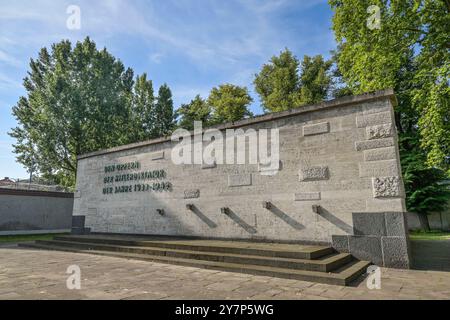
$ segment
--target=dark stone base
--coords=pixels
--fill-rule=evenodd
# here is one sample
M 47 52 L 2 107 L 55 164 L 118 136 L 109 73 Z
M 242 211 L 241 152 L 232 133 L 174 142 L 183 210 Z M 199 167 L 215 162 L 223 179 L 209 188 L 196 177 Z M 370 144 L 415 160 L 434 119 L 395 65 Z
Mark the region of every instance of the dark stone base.
M 91 233 L 91 229 L 82 227 L 84 228 L 73 227 L 71 230 L 71 234 L 74 235 L 86 235 Z
M 357 259 L 370 261 L 379 266 L 395 268 L 410 269 L 410 263 L 409 243 L 405 219 L 405 214 L 400 212 L 390 212 L 388 213 L 353 213 L 354 235 L 336 235 L 332 236 L 332 245 L 334 249 L 340 252 L 350 253 Z

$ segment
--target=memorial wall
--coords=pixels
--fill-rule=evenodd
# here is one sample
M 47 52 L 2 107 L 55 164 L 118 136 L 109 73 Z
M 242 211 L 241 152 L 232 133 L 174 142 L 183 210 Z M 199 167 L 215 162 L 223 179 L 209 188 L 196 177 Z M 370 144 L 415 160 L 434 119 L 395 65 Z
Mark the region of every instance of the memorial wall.
M 354 224 L 361 223 L 361 214 L 371 213 L 363 216 L 363 223 L 373 227 L 373 217 L 382 217 L 384 228 L 378 236 L 389 236 L 386 225 L 387 213 L 398 213 L 402 218 L 405 208 L 393 107 L 397 103 L 392 89 L 358 96 L 348 97 L 278 113 L 265 115 L 215 127 L 223 133 L 223 150 L 215 150 L 207 164 L 180 164 L 179 145 L 192 141 L 192 158 L 196 157 L 195 136 L 179 139 L 163 138 L 109 149 L 79 156 L 74 209 L 74 215 L 86 215 L 86 226 L 94 232 L 193 236 L 221 238 L 297 241 L 331 244 L 335 235 L 344 252 L 357 234 Z M 253 151 L 249 150 L 264 138 L 259 132 L 266 132 L 269 148 L 267 155 L 271 158 L 271 165 L 261 163 L 260 153 L 255 162 Z M 246 164 L 233 163 L 228 151 L 233 150 L 242 156 L 238 139 L 246 152 Z M 213 142 L 218 143 L 217 133 L 215 138 L 200 142 L 203 151 Z M 406 237 L 404 229 L 394 236 Z M 239 139 L 230 134 L 231 129 L 243 129 L 234 132 Z M 186 158 L 189 148 L 185 148 L 182 156 Z M 369 236 L 364 232 L 359 236 Z

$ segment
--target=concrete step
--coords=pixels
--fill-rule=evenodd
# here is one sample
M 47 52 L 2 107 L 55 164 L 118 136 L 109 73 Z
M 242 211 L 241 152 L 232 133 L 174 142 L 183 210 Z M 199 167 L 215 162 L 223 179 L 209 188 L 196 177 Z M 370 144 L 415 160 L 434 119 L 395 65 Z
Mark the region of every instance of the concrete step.
M 177 258 L 210 261 L 241 264 L 257 265 L 281 268 L 313 271 L 330 272 L 352 261 L 353 257 L 349 254 L 343 253 L 336 253 L 315 260 L 284 258 L 259 256 L 236 254 L 213 252 L 206 252 L 187 250 L 132 246 L 125 246 L 105 244 L 54 240 L 39 240 L 35 243 L 42 244 L 76 248 L 86 250 L 108 251 L 138 254 L 144 254 L 156 256 L 163 256 Z
M 215 261 L 210 261 L 178 258 L 165 256 L 156 256 L 152 255 L 106 251 L 79 249 L 73 247 L 54 245 L 39 243 L 24 243 L 19 246 L 38 249 L 64 251 L 80 253 L 85 253 L 131 259 L 188 266 L 225 271 L 245 273 L 249 274 L 275 277 L 292 279 L 344 286 L 349 284 L 365 272 L 370 263 L 366 261 L 354 261 L 345 266 L 340 268 L 338 272 L 326 272 L 302 270 L 289 269 L 266 266 L 239 264 Z
M 72 235 L 60 236 L 54 238 L 55 240 L 88 243 L 94 243 L 127 246 L 133 246 L 159 248 L 185 250 L 204 252 L 210 252 L 236 254 L 270 257 L 314 260 L 335 253 L 333 248 L 325 246 L 271 243 L 255 243 L 243 241 L 200 240 L 191 240 L 184 238 L 177 239 L 165 237 L 146 237 L 118 236 L 108 235 L 109 236 L 90 235 L 78 236 Z

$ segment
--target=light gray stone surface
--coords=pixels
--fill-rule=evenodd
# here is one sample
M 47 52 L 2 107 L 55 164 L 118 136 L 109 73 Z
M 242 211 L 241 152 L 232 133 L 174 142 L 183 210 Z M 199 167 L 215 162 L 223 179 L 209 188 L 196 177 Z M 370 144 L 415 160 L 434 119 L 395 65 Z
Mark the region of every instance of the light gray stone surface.
M 162 152 L 156 152 L 151 155 L 151 159 L 154 160 L 159 160 L 164 159 L 165 156 L 164 151 L 160 151 Z
M 303 134 L 304 136 L 315 135 L 319 134 L 328 133 L 330 130 L 330 126 L 329 122 L 322 122 L 322 123 L 307 125 L 306 124 L 303 128 Z
M 377 203 L 373 197 L 372 177 L 400 176 L 400 167 L 395 163 L 397 156 L 389 166 L 388 175 L 380 161 L 365 161 L 363 150 L 391 147 L 397 152 L 397 144 L 394 137 L 366 141 L 366 127 L 357 127 L 357 117 L 363 119 L 367 126 L 383 124 L 387 115 L 391 117 L 387 123 L 393 123 L 393 94 L 389 91 L 346 98 L 217 126 L 219 130 L 232 129 L 279 129 L 281 170 L 272 175 L 265 175 L 258 164 L 220 164 L 209 170 L 202 170 L 202 165 L 175 165 L 172 160 L 172 148 L 177 145 L 167 137 L 79 156 L 76 189 L 81 192 L 81 197 L 75 199 L 74 215 L 86 215 L 86 225 L 94 232 L 133 233 L 233 238 L 323 242 L 332 243 L 332 235 L 351 233 L 353 228 L 352 213 L 370 211 Z M 105 166 L 138 161 L 142 171 L 165 170 L 166 178 L 149 180 L 144 183 L 170 182 L 172 188 L 168 191 L 156 191 L 134 192 L 134 181 L 104 185 Z M 304 126 L 321 125 L 328 122 L 330 130 L 324 133 L 304 136 Z M 402 210 L 404 201 L 400 196 L 400 202 L 383 202 L 383 212 Z M 131 185 L 132 192 L 103 194 L 103 188 Z M 320 194 L 320 200 L 315 195 L 311 201 L 295 201 L 294 194 Z M 185 190 L 200 190 L 200 198 L 185 199 Z M 277 208 L 276 213 L 261 208 L 262 201 L 269 201 Z M 307 173 L 307 181 L 299 181 L 299 172 L 309 168 L 321 168 Z M 228 207 L 235 214 L 229 217 L 220 213 L 221 207 Z M 323 208 L 323 215 L 317 215 L 312 210 L 312 204 L 319 205 Z M 186 209 L 187 203 L 195 203 L 197 213 Z M 153 160 L 155 154 L 164 152 L 164 159 Z M 165 216 L 156 215 L 156 209 L 165 209 Z M 365 174 L 360 176 L 360 165 Z
M 359 173 L 360 177 L 380 177 L 394 176 L 399 174 L 398 160 L 382 160 L 384 161 L 379 161 L 363 162 L 359 163 Z
M 376 125 L 386 124 L 390 124 L 393 122 L 392 115 L 390 111 L 386 111 L 388 112 L 382 112 L 371 114 L 367 114 L 360 116 L 356 116 L 357 127 L 361 128 L 364 127 Z
M 321 193 L 319 192 L 310 192 L 306 193 L 298 193 L 294 194 L 294 200 L 297 201 L 305 201 L 320 200 L 321 198 Z
M 385 147 L 387 148 L 382 148 L 365 150 L 364 153 L 364 160 L 367 161 L 374 161 L 385 160 L 396 159 L 396 151 L 395 147 Z
M 385 138 L 383 139 L 367 140 L 363 141 L 359 141 L 355 142 L 355 147 L 357 151 L 362 151 L 372 149 L 390 147 L 395 145 L 394 140 L 393 138 Z
M 371 212 L 386 212 L 390 211 L 397 212 L 404 212 L 405 210 L 405 206 L 404 199 L 402 198 L 374 198 L 366 200 L 366 211 Z

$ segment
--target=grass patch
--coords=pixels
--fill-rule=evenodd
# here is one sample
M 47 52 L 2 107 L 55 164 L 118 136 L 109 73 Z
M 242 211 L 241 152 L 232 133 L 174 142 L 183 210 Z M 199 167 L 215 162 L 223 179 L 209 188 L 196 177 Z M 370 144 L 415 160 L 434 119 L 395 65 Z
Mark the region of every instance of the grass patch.
M 432 231 L 427 232 L 423 231 L 413 231 L 411 232 L 410 233 L 410 239 L 415 240 L 450 240 L 450 232 Z
M 31 241 L 38 240 L 52 240 L 55 236 L 64 235 L 62 234 L 37 234 L 33 235 L 4 235 L 0 236 L 0 244 L 3 243 L 14 243 Z

